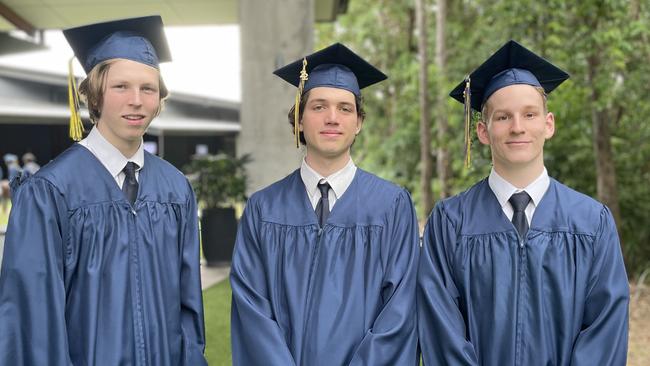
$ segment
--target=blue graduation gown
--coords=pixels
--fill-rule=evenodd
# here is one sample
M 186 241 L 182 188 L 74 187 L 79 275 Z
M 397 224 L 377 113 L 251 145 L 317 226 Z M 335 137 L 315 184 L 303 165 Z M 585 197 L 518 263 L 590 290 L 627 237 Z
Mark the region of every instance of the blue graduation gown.
M 198 227 L 195 197 L 185 177 L 168 163 L 145 152 L 145 164 L 140 174 L 138 198 L 132 208 L 113 178 L 100 162 L 83 146 L 75 144 L 17 188 L 6 235 L 5 250 L 0 280 L 0 365 L 205 365 L 202 296 L 200 284 Z
M 425 365 L 625 365 L 627 346 L 629 288 L 614 222 L 608 207 L 551 179 L 550 187 L 536 209 L 527 236 L 520 243 L 515 228 L 504 214 L 486 179 L 464 193 L 441 202 L 434 209 L 425 228 L 423 250 L 419 266 L 417 295 L 419 336 Z
M 410 197 L 406 191 L 358 168 L 352 183 L 333 208 L 324 227 L 320 229 L 298 170 L 282 180 L 253 195 L 249 200 L 239 227 L 231 271 L 232 299 L 232 340 L 233 364 L 237 366 L 342 365 L 415 365 L 416 351 L 415 292 L 416 269 L 419 252 L 417 220 Z

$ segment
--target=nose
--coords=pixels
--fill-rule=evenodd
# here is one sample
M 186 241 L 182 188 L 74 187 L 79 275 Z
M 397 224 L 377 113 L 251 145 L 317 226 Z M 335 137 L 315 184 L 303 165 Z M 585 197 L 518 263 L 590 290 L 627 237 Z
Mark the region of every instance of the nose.
M 327 113 L 326 116 L 325 122 L 328 124 L 338 124 L 338 112 L 336 108 L 330 108 Z
M 140 90 L 137 89 L 137 88 L 132 91 L 130 101 L 130 105 L 139 106 L 142 104 L 142 98 L 141 100 Z
M 522 117 L 518 115 L 514 115 L 512 118 L 511 128 L 511 132 L 514 134 L 519 134 L 524 132 L 524 129 Z

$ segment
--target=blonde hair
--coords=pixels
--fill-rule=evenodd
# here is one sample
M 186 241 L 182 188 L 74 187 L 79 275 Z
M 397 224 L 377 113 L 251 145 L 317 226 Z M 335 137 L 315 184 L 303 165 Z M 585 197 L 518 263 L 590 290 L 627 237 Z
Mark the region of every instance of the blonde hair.
M 489 121 L 489 114 L 488 103 L 490 98 L 488 98 L 483 105 L 481 109 L 481 119 L 486 125 Z M 547 104 L 547 95 L 543 87 L 534 87 L 542 97 L 543 101 L 543 109 L 545 114 L 548 113 Z
M 83 80 L 79 86 L 79 95 L 81 100 L 87 105 L 92 122 L 96 123 L 100 120 L 104 92 L 106 81 L 106 77 L 111 65 L 117 60 L 111 59 L 102 62 L 98 64 L 88 73 L 87 77 Z M 164 100 L 168 97 L 169 92 L 160 74 L 159 75 L 159 97 L 160 103 L 155 115 L 158 116 L 164 105 Z

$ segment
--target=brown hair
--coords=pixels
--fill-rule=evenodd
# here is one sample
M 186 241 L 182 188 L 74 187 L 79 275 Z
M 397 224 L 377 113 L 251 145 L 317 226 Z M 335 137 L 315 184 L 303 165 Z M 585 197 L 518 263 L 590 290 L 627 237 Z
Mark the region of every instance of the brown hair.
M 356 111 L 358 119 L 364 120 L 366 115 L 365 111 L 363 107 L 363 97 L 355 95 Z M 299 106 L 299 120 L 302 120 L 304 110 L 309 97 L 310 89 L 301 95 L 301 100 Z M 290 109 L 288 113 L 288 120 L 291 127 L 291 131 L 294 132 L 295 114 L 295 103 Z M 306 145 L 306 141 L 304 135 L 300 130 L 299 135 L 300 142 L 302 145 Z
M 90 71 L 85 79 L 81 83 L 78 90 L 81 100 L 87 105 L 92 122 L 96 123 L 100 120 L 104 92 L 106 81 L 106 77 L 111 65 L 117 60 L 111 59 L 102 62 L 98 64 Z M 161 76 L 159 76 L 159 96 L 160 104 L 155 115 L 156 117 L 161 112 L 166 98 L 170 94 Z
M 483 122 L 487 124 L 490 121 L 485 119 L 489 119 L 488 108 L 488 104 L 489 98 L 488 98 L 483 105 L 481 109 L 481 118 Z M 543 102 L 543 109 L 545 114 L 548 113 L 547 104 L 547 95 L 543 87 L 534 87 L 540 94 L 542 96 Z

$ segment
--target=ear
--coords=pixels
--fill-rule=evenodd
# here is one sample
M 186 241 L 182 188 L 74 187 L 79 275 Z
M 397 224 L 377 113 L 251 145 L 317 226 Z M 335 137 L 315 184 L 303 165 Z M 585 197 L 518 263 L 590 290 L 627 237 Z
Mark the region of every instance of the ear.
M 479 121 L 477 124 L 476 129 L 478 138 L 481 143 L 485 145 L 490 145 L 490 141 L 487 124 L 483 121 Z
M 545 127 L 546 131 L 545 135 L 545 139 L 550 139 L 554 134 L 555 128 L 555 124 L 554 117 L 553 113 L 550 112 L 546 114 L 545 121 Z
M 357 126 L 355 135 L 357 135 L 361 132 L 364 120 L 362 117 L 358 117 L 357 120 Z

